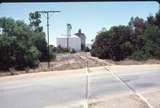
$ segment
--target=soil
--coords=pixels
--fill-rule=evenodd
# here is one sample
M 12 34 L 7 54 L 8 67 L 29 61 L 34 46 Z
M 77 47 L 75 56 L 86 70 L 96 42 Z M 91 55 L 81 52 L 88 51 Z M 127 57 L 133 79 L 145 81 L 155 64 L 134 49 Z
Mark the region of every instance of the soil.
M 149 64 L 160 64 L 160 60 L 151 59 L 146 61 L 138 61 L 126 59 L 126 60 L 116 62 L 111 60 L 106 59 L 104 60 L 100 59 L 96 57 L 92 57 L 89 52 L 78 52 L 80 53 L 68 54 L 70 53 L 64 54 L 57 54 L 57 57 L 55 61 L 51 61 L 50 64 L 50 68 L 48 68 L 48 63 L 46 62 L 41 62 L 38 68 L 34 69 L 29 69 L 29 71 L 15 71 L 11 72 L 7 71 L 6 72 L 2 71 L 0 72 L 0 76 L 16 75 L 19 74 L 40 72 L 55 71 L 66 70 L 75 69 L 86 68 L 86 66 L 91 67 L 103 66 L 118 65 L 132 65 Z

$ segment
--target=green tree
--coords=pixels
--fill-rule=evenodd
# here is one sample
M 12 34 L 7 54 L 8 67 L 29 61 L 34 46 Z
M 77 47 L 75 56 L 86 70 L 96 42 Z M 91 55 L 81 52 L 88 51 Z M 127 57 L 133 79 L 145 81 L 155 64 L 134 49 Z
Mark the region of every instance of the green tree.
M 92 56 L 96 56 L 100 58 L 107 58 L 115 60 L 122 60 L 125 58 L 130 58 L 138 60 L 146 60 L 150 58 L 156 58 L 160 59 L 160 9 L 156 14 L 155 16 L 150 15 L 147 19 L 146 21 L 141 18 L 137 17 L 133 18 L 134 17 L 131 18 L 128 24 L 128 26 L 114 26 L 109 30 L 108 31 L 104 29 L 100 32 L 98 33 L 94 42 L 92 46 L 91 53 Z
M 40 17 L 41 19 L 41 15 L 37 12 L 34 12 L 29 14 L 30 26 L 31 26 L 33 31 L 34 31 L 32 35 L 33 35 L 32 40 L 34 44 L 40 52 L 41 53 L 40 60 L 41 61 L 48 61 L 48 57 L 49 55 L 49 59 L 55 59 L 55 55 L 54 53 L 56 52 L 50 51 L 50 54 L 48 54 L 48 46 L 46 41 L 45 34 L 43 31 L 43 27 L 39 25 L 41 24 L 41 22 Z
M 143 37 L 144 33 L 144 32 L 146 28 L 146 24 L 147 26 L 146 20 L 145 22 L 142 18 L 136 17 L 134 18 L 132 17 L 129 22 L 128 25 L 131 30 L 132 30 L 132 35 L 133 39 L 134 43 L 133 41 L 134 45 L 134 49 L 137 50 L 141 50 L 143 48 L 144 44 L 144 35 Z
M 154 25 L 155 23 L 155 17 L 151 15 L 148 17 L 147 18 L 147 24 L 150 25 Z
M 34 12 L 29 14 L 30 26 L 31 26 L 33 31 L 38 32 L 42 32 L 43 31 L 43 27 L 41 25 L 40 27 L 41 19 L 40 21 L 41 15 L 41 14 L 37 12 Z
M 39 51 L 40 51 L 41 55 L 39 59 L 41 60 L 39 61 L 44 61 L 48 60 L 48 50 L 47 43 L 45 37 L 45 33 L 41 32 L 34 32 L 32 33 L 33 37 L 32 35 L 31 40 L 35 46 L 36 46 Z
M 155 16 L 150 15 L 148 18 L 147 16 L 146 27 L 141 34 L 142 34 L 143 38 L 142 37 L 143 42 L 143 46 L 141 46 L 141 49 L 137 50 L 133 53 L 131 58 L 138 60 L 146 60 L 150 58 L 158 58 L 159 60 L 160 56 L 160 31 L 159 33 L 160 29 L 160 11 L 158 11 Z
M 160 29 L 160 9 L 156 14 L 154 19 L 155 19 L 154 23 L 155 22 L 154 24 L 158 26 Z
M 107 58 L 115 60 L 122 60 L 126 58 L 128 56 L 132 54 L 133 49 L 133 45 L 131 31 L 129 28 L 130 27 L 124 26 L 113 26 L 115 27 L 110 27 L 112 28 L 108 31 L 104 31 L 104 30 L 100 32 L 99 33 L 96 37 L 95 41 L 92 46 L 91 53 L 91 55 L 96 56 L 98 56 L 100 58 Z
M 92 46 L 91 52 L 90 50 L 92 56 L 96 56 L 103 59 L 104 58 L 109 58 L 109 54 L 108 51 L 109 53 L 110 43 L 110 39 L 111 41 L 109 34 L 108 36 L 108 31 L 102 31 L 98 33 Z
M 31 37 L 33 37 L 32 32 L 33 32 L 27 24 L 26 24 L 22 21 L 16 21 L 10 18 L 6 18 L 2 17 L 4 18 L 0 18 L 0 26 L 3 30 L 2 35 L 0 35 L 0 57 L 1 55 L 0 62 L 0 69 L 6 70 L 10 68 L 10 67 L 14 67 L 17 69 L 23 69 L 28 66 L 33 68 L 34 67 L 38 66 L 39 57 L 40 53 L 38 49 L 34 45 L 31 39 Z
M 144 47 L 146 52 L 147 52 L 154 57 L 160 59 L 160 28 L 157 26 L 151 25 L 153 26 L 148 26 L 144 33 L 144 37 L 145 45 Z
M 5 35 L 9 35 L 13 36 L 14 34 L 14 30 L 16 25 L 15 21 L 11 18 L 7 18 L 4 17 L 0 18 L 0 27 L 3 28 L 3 34 Z

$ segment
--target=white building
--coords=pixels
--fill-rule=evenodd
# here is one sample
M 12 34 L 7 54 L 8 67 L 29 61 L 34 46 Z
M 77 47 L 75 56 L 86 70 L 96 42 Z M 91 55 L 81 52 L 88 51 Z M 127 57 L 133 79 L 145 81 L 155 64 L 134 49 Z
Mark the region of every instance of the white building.
M 81 39 L 79 37 L 75 36 L 71 36 L 70 38 L 69 36 L 68 45 L 71 51 L 73 49 L 76 51 L 81 51 Z M 61 38 L 57 38 L 57 46 L 61 46 L 63 48 L 67 48 L 67 37 L 59 37 Z
M 85 46 L 86 38 L 85 34 L 81 32 L 81 29 L 79 29 L 78 32 L 73 35 L 74 36 L 69 37 L 68 44 L 70 50 L 74 49 L 75 51 L 79 51 L 83 50 Z M 67 37 L 59 37 L 61 38 L 57 38 L 57 46 L 61 46 L 63 48 L 67 48 Z

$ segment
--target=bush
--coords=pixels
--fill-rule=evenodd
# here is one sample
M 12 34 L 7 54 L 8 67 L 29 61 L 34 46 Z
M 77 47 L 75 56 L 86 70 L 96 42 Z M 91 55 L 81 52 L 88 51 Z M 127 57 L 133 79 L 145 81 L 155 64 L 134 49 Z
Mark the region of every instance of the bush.
M 33 32 L 32 35 L 34 36 L 31 36 L 31 39 L 35 47 L 40 51 L 41 55 L 39 57 L 40 61 L 47 61 L 48 59 L 48 48 L 47 43 L 45 37 L 45 33 L 41 32 Z
M 144 50 L 140 50 L 135 52 L 131 55 L 131 57 L 129 58 L 140 61 L 142 60 L 146 60 L 153 57 L 152 56 L 152 55 L 147 52 L 143 51 Z
M 66 48 L 62 48 L 59 44 L 56 49 L 56 53 L 64 53 L 71 52 Z
M 87 52 L 89 52 L 91 50 L 87 47 L 85 47 L 84 51 Z
M 157 26 L 153 25 L 149 25 L 146 29 L 144 33 L 144 41 L 145 43 L 144 48 L 146 52 L 151 54 L 154 58 L 160 59 L 160 28 Z
M 50 51 L 49 59 L 51 60 L 55 60 L 56 59 L 56 55 L 55 52 L 52 52 Z
M 49 52 L 50 50 L 49 54 L 50 52 L 49 57 L 50 60 L 55 60 L 56 58 L 56 47 L 55 47 L 52 45 L 49 46 Z M 48 55 L 48 52 L 47 53 Z M 47 58 L 47 60 L 48 60 L 48 59 Z
M 99 32 L 99 33 L 96 37 L 95 41 L 92 46 L 91 53 L 91 55 L 96 56 L 103 59 L 107 58 L 110 59 L 116 60 L 116 61 L 125 59 L 127 56 L 131 55 L 131 54 L 133 51 L 133 45 L 131 31 L 128 27 L 124 26 L 116 26 L 112 27 L 109 31 L 103 31 Z
M 0 56 L 1 56 L 0 61 L 0 70 L 8 70 L 10 67 L 14 67 L 16 69 L 23 69 L 28 66 L 32 68 L 33 68 L 37 67 L 39 63 L 39 59 L 40 53 L 38 49 L 34 46 L 28 46 L 25 44 L 18 42 L 15 37 L 0 36 L 0 53 L 1 51 Z
M 39 50 L 34 46 L 32 46 L 28 49 L 26 58 L 27 64 L 25 67 L 29 66 L 29 67 L 33 68 L 38 67 L 38 66 L 40 62 L 39 60 L 40 54 Z
M 77 50 L 73 49 L 69 52 L 72 53 L 76 53 L 76 51 Z

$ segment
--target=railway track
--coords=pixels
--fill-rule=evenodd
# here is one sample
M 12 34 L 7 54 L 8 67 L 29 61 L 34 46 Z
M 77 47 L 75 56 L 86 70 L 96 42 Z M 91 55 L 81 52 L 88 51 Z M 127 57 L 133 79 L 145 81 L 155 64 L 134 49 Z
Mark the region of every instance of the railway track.
M 85 98 L 87 101 L 88 103 L 89 98 L 88 94 L 89 90 L 89 85 L 88 87 L 89 83 L 89 79 L 88 75 L 90 71 L 89 67 L 90 68 L 90 66 L 88 64 L 88 62 L 95 62 L 101 66 L 107 71 L 105 72 L 108 72 L 115 78 L 120 82 L 127 88 L 135 95 L 139 97 L 139 99 L 145 103 L 148 107 L 149 108 L 154 108 L 143 95 L 140 95 L 142 94 L 138 92 L 130 85 L 118 75 L 114 72 L 113 72 L 108 68 L 107 68 L 105 63 L 99 62 L 99 61 L 87 56 L 88 55 L 84 56 L 80 56 L 80 58 L 86 61 L 86 66 L 87 70 L 86 83 L 86 91 Z M 85 108 L 88 108 L 89 107 L 87 102 L 87 106 L 85 103 Z M 89 61 L 86 60 L 91 60 Z

